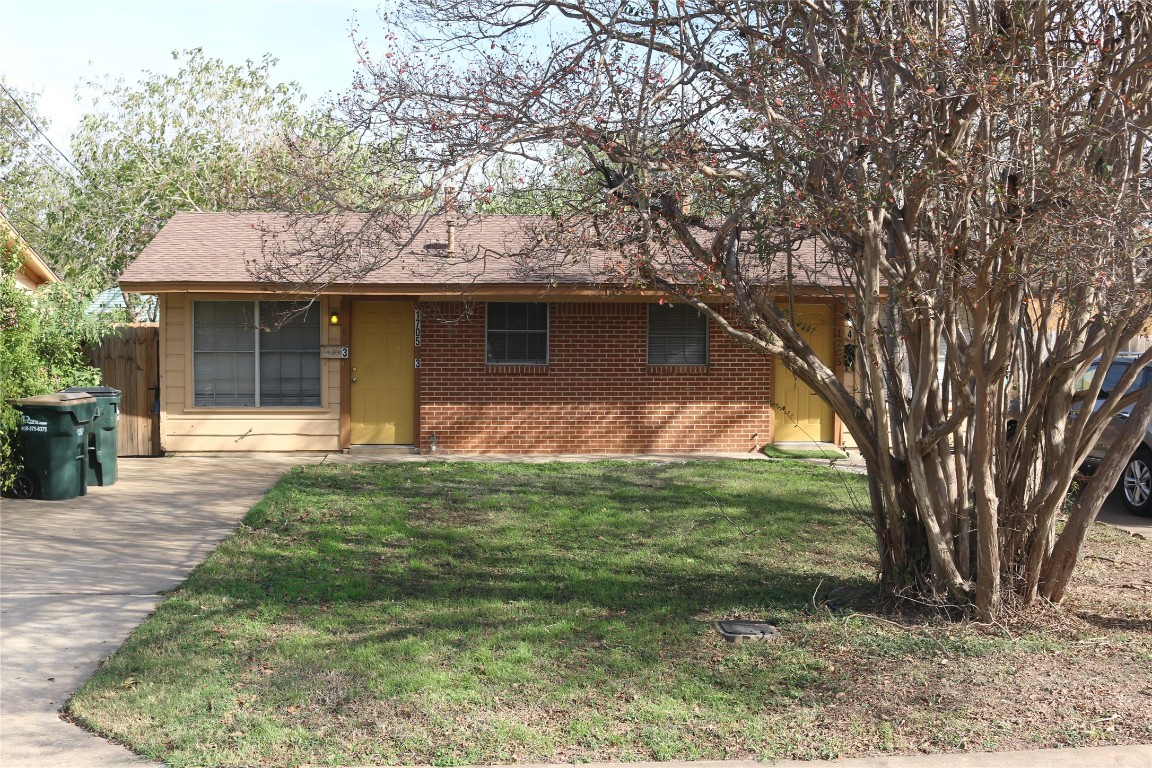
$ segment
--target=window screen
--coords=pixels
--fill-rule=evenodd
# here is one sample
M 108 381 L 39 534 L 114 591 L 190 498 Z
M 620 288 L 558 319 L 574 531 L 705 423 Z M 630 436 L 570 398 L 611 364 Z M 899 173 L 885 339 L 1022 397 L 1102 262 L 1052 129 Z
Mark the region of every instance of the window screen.
M 686 305 L 650 304 L 648 314 L 648 365 L 708 365 L 708 329 L 706 316 L 693 307 Z
M 294 315 L 290 304 L 269 302 L 197 301 L 194 305 L 194 366 L 195 406 L 273 407 L 284 406 L 320 406 L 321 363 L 319 353 L 321 338 L 320 314 L 316 306 Z M 258 330 L 262 324 L 268 330 Z
M 491 364 L 548 364 L 548 303 L 487 303 L 486 361 Z

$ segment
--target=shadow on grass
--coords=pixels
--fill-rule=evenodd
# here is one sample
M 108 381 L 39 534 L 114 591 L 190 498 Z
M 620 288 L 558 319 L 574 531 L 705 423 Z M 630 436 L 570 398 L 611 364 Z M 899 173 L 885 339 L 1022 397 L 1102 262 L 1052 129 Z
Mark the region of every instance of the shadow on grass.
M 458 608 L 426 619 L 444 628 L 481 623 L 487 606 L 529 602 L 592 607 L 617 614 L 661 615 L 669 621 L 751 610 L 780 614 L 802 610 L 817 589 L 847 594 L 871 588 L 859 562 L 870 533 L 852 523 L 852 512 L 834 504 L 845 496 L 839 476 L 819 468 L 799 467 L 761 477 L 743 465 L 719 471 L 719 483 L 701 490 L 690 466 L 607 462 L 593 465 L 524 465 L 510 471 L 507 465 L 407 465 L 302 469 L 290 474 L 250 517 L 251 540 L 221 551 L 225 562 L 208 562 L 188 585 L 196 591 L 217 591 L 252 605 L 369 602 L 452 601 Z
M 1133 618 L 1125 616 L 1109 616 L 1096 613 L 1077 611 L 1076 616 L 1086 622 L 1101 629 L 1112 631 L 1118 631 L 1145 634 L 1152 634 L 1152 620 L 1147 619 Z

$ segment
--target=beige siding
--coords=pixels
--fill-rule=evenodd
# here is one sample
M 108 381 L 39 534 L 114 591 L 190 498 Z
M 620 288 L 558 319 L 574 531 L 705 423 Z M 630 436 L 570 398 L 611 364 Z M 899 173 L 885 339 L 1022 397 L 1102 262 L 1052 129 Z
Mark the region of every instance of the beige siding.
M 287 436 L 263 434 L 253 434 L 242 440 L 212 436 L 170 436 L 165 450 L 173 453 L 186 452 L 288 452 L 311 451 L 336 452 L 338 448 L 336 436 L 324 437 Z
M 192 359 L 192 303 L 196 300 L 254 300 L 253 296 L 198 294 L 165 294 L 160 297 L 161 338 L 161 441 L 164 452 L 295 451 L 339 451 L 340 375 L 341 360 L 322 360 L 321 388 L 322 406 L 318 408 L 292 409 L 288 408 L 243 408 L 231 409 L 195 407 Z M 324 343 L 339 344 L 339 327 L 328 327 L 326 312 L 322 312 L 322 336 Z M 321 310 L 327 310 L 327 302 L 322 302 Z

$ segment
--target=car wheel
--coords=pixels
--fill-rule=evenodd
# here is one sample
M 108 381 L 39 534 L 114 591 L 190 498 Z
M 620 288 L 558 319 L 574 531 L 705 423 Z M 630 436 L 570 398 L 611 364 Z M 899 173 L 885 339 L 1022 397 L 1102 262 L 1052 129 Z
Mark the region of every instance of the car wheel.
M 1152 517 L 1152 451 L 1142 446 L 1129 461 L 1124 470 L 1121 479 L 1124 502 L 1129 511 L 1138 516 L 1145 517 Z

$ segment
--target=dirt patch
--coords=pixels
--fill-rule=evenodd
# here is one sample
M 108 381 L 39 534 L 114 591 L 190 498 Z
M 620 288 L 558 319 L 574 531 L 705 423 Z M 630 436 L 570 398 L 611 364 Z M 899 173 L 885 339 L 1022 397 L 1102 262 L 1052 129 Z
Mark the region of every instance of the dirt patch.
M 1098 525 L 1063 607 L 1035 609 L 996 626 L 963 625 L 950 628 L 942 624 L 905 624 L 904 637 L 880 616 L 847 618 L 839 643 L 829 638 L 819 649 L 819 656 L 836 674 L 832 703 L 815 704 L 806 734 L 784 750 L 793 756 L 972 751 L 1146 743 L 1152 736 L 1152 542 Z M 873 637 L 866 628 L 869 622 L 879 625 Z M 912 646 L 911 652 L 900 653 L 900 645 Z

